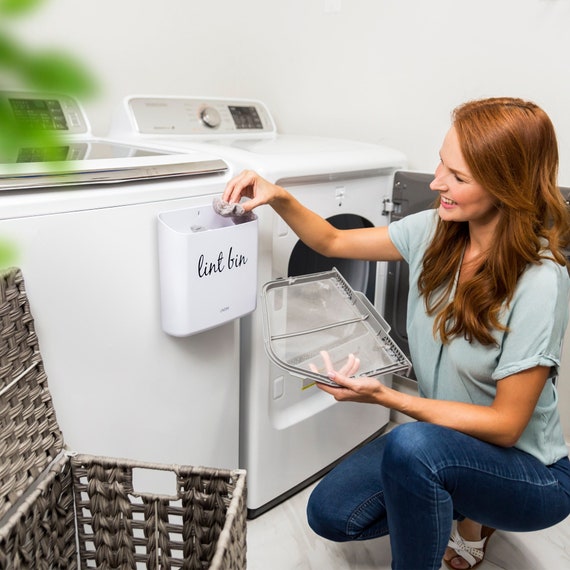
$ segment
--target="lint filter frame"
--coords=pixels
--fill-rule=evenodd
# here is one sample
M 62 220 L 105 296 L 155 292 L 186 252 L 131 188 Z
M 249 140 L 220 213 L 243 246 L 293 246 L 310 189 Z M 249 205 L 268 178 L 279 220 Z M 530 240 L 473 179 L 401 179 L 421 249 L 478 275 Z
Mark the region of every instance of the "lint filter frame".
M 334 386 L 339 386 L 328 378 L 321 352 L 326 351 L 329 355 L 334 369 L 341 369 L 350 353 L 360 359 L 360 367 L 355 377 L 371 376 L 378 377 L 397 372 L 407 374 L 411 368 L 411 363 L 406 356 L 389 335 L 390 327 L 363 293 L 354 290 L 335 267 L 331 270 L 302 276 L 283 278 L 268 282 L 262 288 L 262 302 L 265 348 L 268 357 L 277 365 L 294 375 Z

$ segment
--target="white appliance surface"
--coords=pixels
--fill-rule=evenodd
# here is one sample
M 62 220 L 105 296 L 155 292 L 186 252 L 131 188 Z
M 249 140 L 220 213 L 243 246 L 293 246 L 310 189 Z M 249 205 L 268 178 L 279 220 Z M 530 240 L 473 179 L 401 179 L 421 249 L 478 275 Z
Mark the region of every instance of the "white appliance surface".
M 201 333 L 179 338 L 167 334 L 161 329 L 156 217 L 164 212 L 180 209 L 211 206 L 213 197 L 220 195 L 230 175 L 227 165 L 217 157 L 206 157 L 217 163 L 215 170 L 202 172 L 193 169 L 204 157 L 199 153 L 158 150 L 137 158 L 138 167 L 149 169 L 149 176 L 129 182 L 120 173 L 133 165 L 129 159 L 108 157 L 102 159 L 105 170 L 116 170 L 118 183 L 111 178 L 102 183 L 82 181 L 79 186 L 49 179 L 47 185 L 32 189 L 16 174 L 11 181 L 11 189 L 0 191 L 0 241 L 16 249 L 16 264 L 22 268 L 58 418 L 68 446 L 75 451 L 158 462 L 233 468 L 238 466 L 239 385 L 239 325 L 236 319 Z M 181 170 L 176 176 L 158 175 L 166 160 L 172 163 L 191 165 L 187 171 Z M 68 141 L 91 143 L 87 127 L 80 135 L 69 136 Z M 44 176 L 56 176 L 62 171 L 37 168 Z M 84 158 L 73 161 L 74 173 L 82 171 Z M 1 164 L 3 174 L 10 166 Z M 33 161 L 27 168 L 39 167 Z
M 345 172 L 362 172 L 383 168 L 391 169 L 405 164 L 405 157 L 399 151 L 383 146 L 341 139 L 279 134 L 267 107 L 261 101 L 253 100 L 165 96 L 128 96 L 113 117 L 111 134 L 115 139 L 138 143 L 146 142 L 174 150 L 213 152 L 232 164 L 236 170 L 253 169 L 274 182 L 287 178 L 337 174 Z
M 398 151 L 381 146 L 337 139 L 278 134 L 268 109 L 260 101 L 186 97 L 132 96 L 126 98 L 115 116 L 111 133 L 120 140 L 157 143 L 166 148 L 185 149 L 214 153 L 232 165 L 233 170 L 254 169 L 271 181 L 287 187 L 304 204 L 326 218 L 347 216 L 369 225 L 385 225 L 388 221 L 394 171 L 405 167 L 405 157 Z M 318 476 L 344 455 L 383 429 L 389 420 L 389 412 L 379 406 L 365 406 L 353 403 L 339 403 L 306 380 L 291 375 L 273 364 L 265 354 L 260 302 L 255 312 L 241 319 L 241 399 L 240 466 L 248 470 L 248 509 L 250 517 L 257 516 Z M 256 210 L 259 220 L 259 249 L 258 294 L 265 282 L 288 276 L 290 257 L 297 255 L 298 239 L 285 223 L 267 206 Z M 368 278 L 369 268 L 362 262 L 345 262 L 339 270 L 355 289 L 350 273 L 358 282 Z M 386 265 L 380 262 L 375 269 L 374 300 L 379 311 L 383 309 Z

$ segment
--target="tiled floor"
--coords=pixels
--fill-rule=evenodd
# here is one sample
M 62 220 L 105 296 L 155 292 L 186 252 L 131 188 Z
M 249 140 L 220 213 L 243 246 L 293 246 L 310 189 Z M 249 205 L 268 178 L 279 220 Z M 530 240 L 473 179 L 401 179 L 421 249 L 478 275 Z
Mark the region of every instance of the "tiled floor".
M 311 487 L 294 496 L 287 501 L 248 523 L 247 534 L 247 548 L 248 570 L 389 570 L 391 561 L 390 548 L 388 537 L 362 542 L 337 544 L 320 538 L 309 529 L 305 515 L 305 507 Z M 485 561 L 476 568 L 482 570 L 570 570 L 570 516 L 562 523 L 545 531 L 525 533 L 496 532 L 490 541 Z

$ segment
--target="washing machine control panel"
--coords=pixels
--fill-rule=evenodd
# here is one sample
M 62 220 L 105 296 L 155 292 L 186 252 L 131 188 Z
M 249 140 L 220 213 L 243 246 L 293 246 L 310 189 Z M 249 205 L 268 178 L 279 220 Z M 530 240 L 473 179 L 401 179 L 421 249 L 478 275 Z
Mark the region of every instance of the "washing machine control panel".
M 201 137 L 205 135 L 259 136 L 276 132 L 275 124 L 269 112 L 263 103 L 254 100 L 182 97 L 142 97 L 134 96 L 126 101 L 127 111 L 136 130 L 140 134 L 166 135 L 170 137 L 178 135 L 184 136 L 195 135 Z
M 0 103 L 5 105 L 13 117 L 15 121 L 24 127 L 30 127 L 37 131 L 56 132 L 63 135 L 84 135 L 89 133 L 89 126 L 85 114 L 77 101 L 69 96 L 57 94 L 46 94 L 24 91 L 0 91 Z

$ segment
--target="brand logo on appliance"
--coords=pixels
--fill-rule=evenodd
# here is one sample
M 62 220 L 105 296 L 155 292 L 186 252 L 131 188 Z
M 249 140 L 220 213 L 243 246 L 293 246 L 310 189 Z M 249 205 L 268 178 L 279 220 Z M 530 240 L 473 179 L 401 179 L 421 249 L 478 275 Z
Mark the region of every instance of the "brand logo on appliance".
M 249 259 L 244 255 L 234 251 L 233 246 L 230 246 L 228 252 L 220 251 L 219 252 L 216 259 L 215 256 L 213 261 L 206 258 L 204 254 L 200 255 L 197 268 L 198 272 L 198 277 L 202 278 L 217 274 L 220 274 L 227 270 L 234 270 L 246 265 Z

